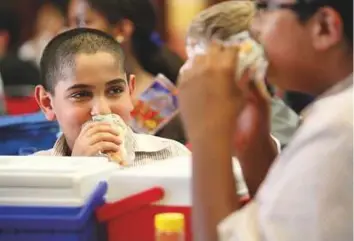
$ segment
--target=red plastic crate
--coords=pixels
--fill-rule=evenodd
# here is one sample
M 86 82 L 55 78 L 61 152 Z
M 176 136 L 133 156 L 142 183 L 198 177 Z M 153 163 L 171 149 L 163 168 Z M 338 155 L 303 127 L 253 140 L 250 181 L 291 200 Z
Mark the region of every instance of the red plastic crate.
M 164 195 L 164 190 L 158 186 L 140 193 L 121 200 L 114 203 L 106 204 L 97 210 L 96 214 L 99 222 L 107 224 L 107 231 L 108 241 L 155 241 L 154 228 L 154 215 L 159 213 L 170 212 L 184 213 L 186 222 L 185 229 L 186 241 L 192 241 L 191 230 L 191 211 L 190 207 L 159 206 L 155 203 L 163 199 Z
M 40 111 L 40 108 L 37 103 L 34 97 L 30 96 L 32 97 L 5 97 L 5 102 L 6 110 L 8 115 L 21 115 L 30 113 L 34 113 Z

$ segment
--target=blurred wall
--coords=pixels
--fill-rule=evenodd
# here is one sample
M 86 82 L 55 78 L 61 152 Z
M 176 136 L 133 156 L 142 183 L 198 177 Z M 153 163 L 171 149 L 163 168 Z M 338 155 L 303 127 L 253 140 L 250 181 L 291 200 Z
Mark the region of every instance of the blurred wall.
M 166 29 L 168 38 L 168 45 L 179 54 L 184 57 L 186 57 L 185 50 L 185 43 L 186 31 L 194 16 L 207 7 L 217 3 L 223 2 L 226 0 L 166 0 L 166 10 L 165 20 L 167 24 Z
M 182 56 L 185 57 L 185 39 L 186 31 L 191 21 L 196 14 L 206 7 L 210 3 L 206 0 L 168 0 L 167 9 L 167 13 L 168 18 L 165 20 L 167 21 L 168 41 L 169 46 Z

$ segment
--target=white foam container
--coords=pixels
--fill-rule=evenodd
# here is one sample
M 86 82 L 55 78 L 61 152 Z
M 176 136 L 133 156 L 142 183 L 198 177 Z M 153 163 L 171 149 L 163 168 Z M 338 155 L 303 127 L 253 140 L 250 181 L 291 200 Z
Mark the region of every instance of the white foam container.
M 162 187 L 165 191 L 165 198 L 156 204 L 158 205 L 169 206 L 191 206 L 191 180 L 192 174 L 191 157 L 180 157 L 153 163 L 143 166 L 126 169 L 114 172 L 112 176 L 108 180 L 109 185 L 106 197 L 106 202 L 111 203 L 123 199 L 135 194 L 145 191 L 154 187 Z M 233 165 L 237 189 L 240 195 L 246 195 L 248 191 L 242 176 L 242 172 L 239 164 L 235 159 Z
M 110 162 L 105 158 L 94 157 L 90 158 L 86 157 L 69 157 L 35 156 L 0 156 L 0 206 L 22 206 L 79 207 L 83 205 L 88 197 L 94 190 L 97 184 L 101 181 L 107 180 L 111 176 L 113 172 L 119 169 L 119 166 Z

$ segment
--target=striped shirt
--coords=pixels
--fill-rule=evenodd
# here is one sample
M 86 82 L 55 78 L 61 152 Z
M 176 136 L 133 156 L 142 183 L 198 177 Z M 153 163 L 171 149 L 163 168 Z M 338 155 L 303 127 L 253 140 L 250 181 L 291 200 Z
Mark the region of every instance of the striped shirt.
M 183 145 L 175 141 L 154 136 L 150 135 L 132 133 L 132 142 L 133 150 L 135 155 L 134 162 L 133 166 L 145 164 L 155 161 L 163 160 L 175 157 L 181 156 L 190 155 L 190 151 Z M 63 134 L 58 139 L 54 145 L 52 149 L 35 153 L 35 155 L 62 156 L 67 156 L 70 152 Z
M 335 86 L 314 102 L 305 112 L 303 122 L 289 145 L 279 156 L 272 166 L 255 199 L 242 209 L 232 214 L 218 225 L 219 241 L 297 241 L 301 240 L 312 241 L 346 241 L 353 240 L 353 79 L 353 75 Z

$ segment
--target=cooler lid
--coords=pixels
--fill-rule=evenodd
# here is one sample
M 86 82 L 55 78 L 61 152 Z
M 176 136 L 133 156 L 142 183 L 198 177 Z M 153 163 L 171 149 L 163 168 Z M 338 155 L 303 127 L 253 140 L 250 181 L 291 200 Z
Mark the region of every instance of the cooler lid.
M 0 156 L 0 206 L 74 206 L 81 206 L 85 201 L 88 196 L 93 190 L 99 181 L 107 179 L 113 172 L 119 168 L 116 164 L 109 162 L 106 158 L 68 157 L 36 156 Z
M 109 185 L 106 197 L 106 202 L 114 202 L 144 191 L 154 187 L 162 187 L 165 191 L 165 198 L 159 203 L 160 205 L 183 206 L 190 206 L 191 202 L 191 198 L 190 191 L 191 191 L 190 182 L 192 174 L 191 157 L 178 157 L 171 159 L 157 162 L 142 166 L 133 167 L 116 172 L 109 178 L 108 183 Z M 234 160 L 234 165 L 233 165 L 238 192 L 240 195 L 244 195 L 248 193 L 246 185 L 243 179 L 241 168 L 237 160 Z

